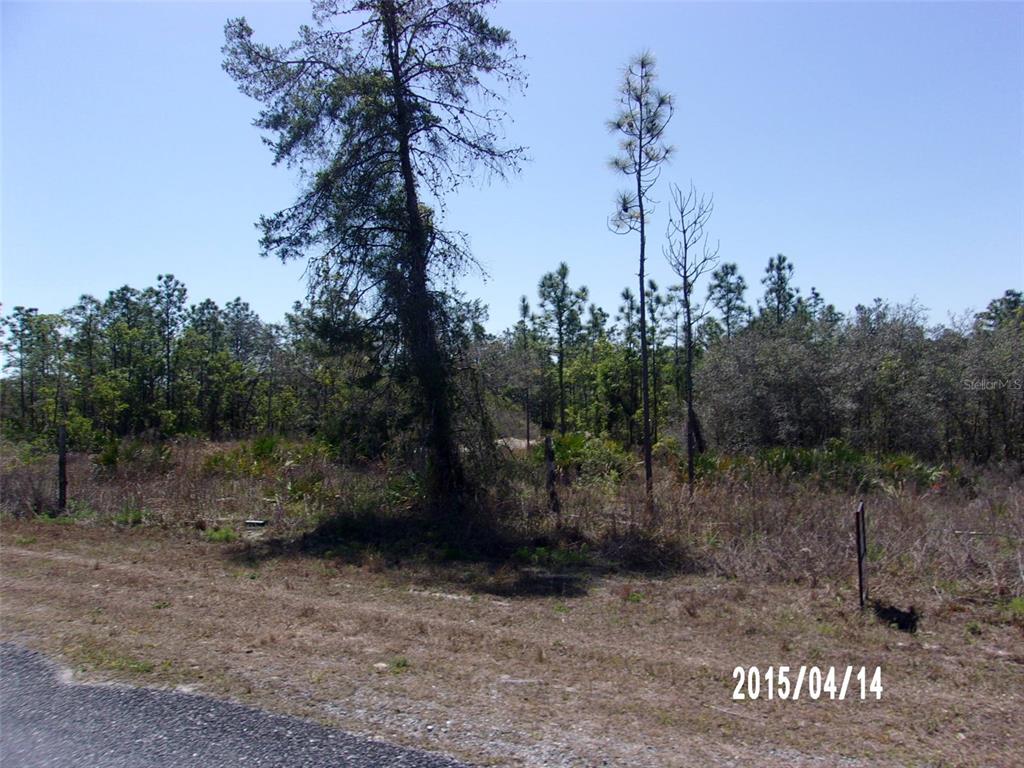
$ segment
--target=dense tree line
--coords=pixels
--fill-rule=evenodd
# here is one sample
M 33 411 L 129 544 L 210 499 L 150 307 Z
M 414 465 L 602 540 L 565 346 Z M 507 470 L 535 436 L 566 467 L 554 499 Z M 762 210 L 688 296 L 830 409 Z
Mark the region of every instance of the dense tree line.
M 410 374 L 396 339 L 385 325 L 377 331 L 329 295 L 296 307 L 278 324 L 263 322 L 244 301 L 188 303 L 186 287 L 171 275 L 160 275 L 154 287 L 114 289 L 103 302 L 87 295 L 59 315 L 17 306 L 3 319 L 5 374 L 0 386 L 4 435 L 11 439 L 52 439 L 58 423 L 67 423 L 73 447 L 95 450 L 111 437 L 192 435 L 221 439 L 264 433 L 320 436 L 352 459 L 416 453 L 416 411 Z M 861 450 L 879 453 L 905 451 L 933 459 L 964 458 L 980 462 L 1024 458 L 1024 306 L 1020 292 L 1008 291 L 971 319 L 930 328 L 920 307 L 873 302 L 844 317 L 813 290 L 805 298 L 794 284 L 792 263 L 782 255 L 771 259 L 764 275 L 764 295 L 752 306 L 747 303 L 746 282 L 731 263 L 714 271 L 706 296 L 715 310 L 696 327 L 693 361 L 693 412 L 701 425 L 703 447 L 726 454 L 770 446 L 818 446 L 838 438 Z M 642 442 L 638 299 L 628 287 L 614 315 L 593 304 L 564 263 L 540 279 L 534 311 L 523 296 L 518 324 L 496 337 L 483 332 L 484 309 L 475 303 L 454 301 L 448 311 L 456 320 L 445 340 L 458 364 L 459 441 L 472 440 L 471 420 L 494 421 L 505 434 L 536 437 L 541 431 L 584 432 L 638 448 Z M 687 365 L 683 290 L 647 283 L 653 442 L 687 439 Z
M 1024 458 L 1024 302 L 1019 291 L 1009 290 L 978 315 L 948 325 L 928 326 L 924 311 L 916 305 L 892 305 L 877 299 L 845 318 L 813 288 L 805 298 L 793 282 L 793 264 L 781 254 L 770 259 L 763 278 L 764 294 L 752 307 L 746 300 L 746 282 L 732 263 L 714 270 L 703 306 L 711 307 L 693 331 L 693 354 L 686 356 L 686 293 L 681 285 L 662 291 L 651 281 L 647 292 L 648 330 L 651 347 L 652 429 L 655 441 L 673 439 L 683 444 L 691 433 L 687 423 L 695 423 L 697 449 L 733 453 L 774 446 L 816 447 L 837 439 L 865 452 L 908 452 L 934 459 L 964 458 L 977 461 Z M 502 338 L 508 369 L 516 371 L 502 391 L 522 408 L 522 424 L 528 419 L 553 427 L 557 411 L 559 429 L 605 435 L 627 446 L 641 445 L 639 305 L 628 287 L 614 320 L 593 304 L 585 321 L 581 310 L 586 288 L 572 288 L 565 264 L 540 280 L 540 312 L 530 314 L 523 296 L 521 321 Z M 556 296 L 577 296 L 576 304 L 552 304 L 547 298 L 556 284 Z
M 409 414 L 408 377 L 400 364 L 388 326 L 372 333 L 362 317 L 356 322 L 347 306 L 324 295 L 307 305 L 296 304 L 281 324 L 264 323 L 241 298 L 220 306 L 209 299 L 189 305 L 185 286 L 171 275 L 161 275 L 156 286 L 140 290 L 127 286 L 112 291 L 103 302 L 87 295 L 61 314 L 45 314 L 19 305 L 3 320 L 5 367 L 2 391 L 3 430 L 10 439 L 32 439 L 52 437 L 58 423 L 66 423 L 73 448 L 94 449 L 110 438 L 140 434 L 160 438 L 185 434 L 220 439 L 260 433 L 318 434 L 334 441 L 351 457 L 379 455 L 390 441 L 407 429 Z M 453 302 L 449 312 L 468 325 L 450 329 L 446 343 L 463 349 L 473 329 L 475 305 Z

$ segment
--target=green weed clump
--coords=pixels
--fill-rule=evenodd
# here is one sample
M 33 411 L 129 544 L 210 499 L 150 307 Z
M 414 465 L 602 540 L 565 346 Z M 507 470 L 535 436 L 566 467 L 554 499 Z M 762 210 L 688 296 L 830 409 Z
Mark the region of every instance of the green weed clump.
M 1024 597 L 1015 597 L 1005 603 L 1004 608 L 1004 613 L 1009 623 L 1016 625 L 1024 628 Z
M 217 527 L 207 531 L 205 537 L 207 541 L 214 543 L 229 543 L 234 541 L 237 537 L 234 531 L 229 528 L 221 528 Z
M 155 668 L 154 664 L 148 661 L 136 658 L 113 649 L 90 641 L 68 650 L 69 655 L 81 664 L 87 667 L 132 675 L 146 675 L 152 673 Z
M 120 442 L 116 439 L 110 439 L 93 459 L 94 464 L 102 471 L 108 473 L 112 473 L 117 467 L 121 457 Z
M 523 565 L 560 568 L 582 567 L 591 563 L 591 554 L 585 544 L 575 548 L 557 546 L 549 547 L 545 546 L 521 547 L 514 552 L 514 560 Z
M 216 451 L 206 456 L 202 464 L 202 471 L 205 476 L 271 478 L 280 475 L 283 470 L 329 458 L 330 452 L 328 447 L 318 441 L 289 442 L 272 435 L 263 435 L 241 443 L 229 449 Z
M 146 516 L 144 510 L 134 505 L 127 505 L 119 514 L 114 517 L 114 523 L 119 526 L 126 527 L 132 527 L 140 525 L 145 521 Z
M 100 450 L 92 458 L 93 463 L 102 476 L 112 477 L 121 470 L 139 474 L 156 474 L 168 472 L 173 468 L 172 453 L 172 444 L 164 442 L 149 442 L 135 439 L 122 440 L 112 437 L 105 442 Z

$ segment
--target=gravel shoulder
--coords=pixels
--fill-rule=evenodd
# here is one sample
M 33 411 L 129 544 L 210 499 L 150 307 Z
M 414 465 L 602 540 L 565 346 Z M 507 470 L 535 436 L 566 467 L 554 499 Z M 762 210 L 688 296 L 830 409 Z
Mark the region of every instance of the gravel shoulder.
M 119 768 L 152 768 L 192 766 L 210 768 L 297 766 L 319 768 L 466 768 L 463 764 L 438 756 L 359 738 L 331 728 L 208 697 L 174 691 L 119 685 L 73 683 L 69 670 L 62 671 L 42 655 L 8 642 L 0 645 L 0 763 L 7 768 L 36 768 L 47 765 Z

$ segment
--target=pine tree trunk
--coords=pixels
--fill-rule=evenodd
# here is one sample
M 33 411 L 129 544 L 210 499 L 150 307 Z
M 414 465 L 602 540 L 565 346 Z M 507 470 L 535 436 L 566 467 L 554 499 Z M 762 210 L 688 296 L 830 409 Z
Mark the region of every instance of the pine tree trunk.
M 640 172 L 637 172 L 637 187 L 640 223 L 639 293 L 640 306 L 639 310 L 641 353 L 642 436 L 643 444 L 643 456 L 645 476 L 645 510 L 649 519 L 653 514 L 653 474 L 652 461 L 649 398 L 649 373 L 646 320 L 645 284 L 645 253 L 646 239 L 643 197 Z
M 652 411 L 651 434 L 651 440 L 653 444 L 657 444 L 658 440 L 659 391 L 658 360 L 658 349 L 656 345 L 652 352 Z
M 545 463 L 546 469 L 546 484 L 548 495 L 548 506 L 549 512 L 555 519 L 557 528 L 561 530 L 562 524 L 560 500 L 557 491 L 557 478 L 554 449 L 551 434 L 546 434 L 544 442 Z
M 564 333 L 560 325 L 558 331 L 558 369 L 559 397 L 559 433 L 564 436 L 566 433 L 566 414 L 565 395 L 564 372 Z
M 61 424 L 58 428 L 58 493 L 57 510 L 59 515 L 65 511 L 67 504 L 67 432 L 65 424 Z
M 526 422 L 526 447 L 529 451 L 531 442 L 530 407 L 530 390 L 529 385 L 527 385 L 526 392 L 525 412 Z
M 686 362 L 684 378 L 684 394 L 686 403 L 687 469 L 687 475 L 689 494 L 693 493 L 695 470 L 694 456 L 698 449 L 697 425 L 695 423 L 695 413 L 693 407 L 693 337 L 692 328 L 693 324 L 691 308 L 691 287 L 684 275 L 683 297 L 684 301 L 684 339 Z M 699 442 L 703 443 L 702 435 Z
M 428 237 L 418 200 L 416 180 L 411 161 L 411 120 L 402 82 L 397 14 L 394 2 L 387 1 L 381 4 L 392 82 L 401 173 L 403 181 L 407 227 L 407 242 L 403 255 L 405 296 L 399 310 L 415 377 L 420 387 L 422 415 L 427 430 L 428 464 L 428 482 L 433 511 L 437 516 L 446 511 L 449 518 L 461 514 L 465 480 L 454 437 L 449 374 L 438 339 L 428 280 Z

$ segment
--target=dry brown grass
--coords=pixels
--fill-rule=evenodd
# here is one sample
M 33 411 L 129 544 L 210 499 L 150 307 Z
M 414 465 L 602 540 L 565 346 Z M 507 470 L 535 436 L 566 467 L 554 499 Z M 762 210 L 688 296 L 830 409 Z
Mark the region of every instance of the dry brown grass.
M 261 462 L 247 457 L 248 442 L 211 443 L 206 441 L 183 439 L 167 444 L 125 442 L 116 466 L 103 466 L 94 455 L 70 454 L 68 463 L 70 516 L 97 522 L 129 525 L 142 523 L 167 528 L 190 526 L 209 528 L 222 524 L 232 526 L 250 518 L 271 519 L 281 533 L 293 533 L 306 528 L 330 508 L 346 506 L 354 486 L 369 472 L 338 466 L 309 444 L 281 442 L 274 460 Z M 56 496 L 55 458 L 48 456 L 25 458 L 14 445 L 0 442 L 0 464 L 5 479 L 0 489 L 0 514 L 21 517 L 51 512 Z M 213 460 L 228 457 L 226 463 Z
M 719 766 L 737 761 L 754 765 L 921 765 L 1010 766 L 1024 747 L 1024 656 L 1021 628 L 966 602 L 950 613 L 928 609 L 921 632 L 912 636 L 886 628 L 853 608 L 853 589 L 754 584 L 707 576 L 645 577 L 639 574 L 591 578 L 583 596 L 498 598 L 459 587 L 457 572 L 447 585 L 426 565 L 384 569 L 287 555 L 242 565 L 235 545 L 209 544 L 196 534 L 7 521 L 2 532 L 3 636 L 62 656 L 67 663 L 91 675 L 157 685 L 183 685 L 374 735 L 495 765 Z M 731 702 L 733 666 L 783 664 L 882 666 L 886 691 L 881 702 Z
M 656 519 L 645 521 L 641 479 L 612 488 L 599 484 L 578 483 L 560 488 L 565 524 L 586 541 L 599 542 L 613 555 L 635 566 L 695 571 L 748 581 L 811 584 L 848 582 L 854 560 L 855 543 L 853 519 L 857 501 L 864 499 L 868 515 L 869 565 L 874 586 L 894 599 L 926 599 L 922 593 L 996 604 L 1024 594 L 1024 478 L 1018 469 L 981 472 L 970 489 L 929 489 L 920 493 L 909 487 L 859 496 L 762 475 L 749 482 L 725 481 L 698 485 L 693 492 L 670 471 L 664 470 L 656 477 Z M 537 495 L 525 516 L 536 521 L 545 499 Z
M 580 485 L 562 488 L 568 530 L 555 536 L 526 493 L 510 526 L 535 538 L 512 556 L 483 558 L 414 544 L 423 533 L 404 518 L 416 490 L 401 477 L 334 466 L 320 455 L 232 472 L 210 471 L 209 455 L 239 446 L 179 445 L 167 466 L 137 460 L 104 475 L 83 456 L 71 461 L 71 494 L 77 505 L 64 525 L 24 515 L 34 487 L 45 500 L 48 466 L 5 457 L 2 532 L 2 635 L 56 654 L 90 674 L 150 684 L 185 685 L 380 737 L 495 765 L 791 766 L 836 764 L 1010 766 L 1024 750 L 1024 621 L 1021 587 L 1022 492 L 1019 479 L 988 477 L 971 492 L 877 494 L 868 499 L 873 549 L 869 566 L 874 593 L 924 611 L 918 635 L 901 634 L 856 611 L 850 497 L 794 485 L 701 487 L 692 497 L 670 477 L 658 481 L 660 519 L 640 527 L 641 499 L 619 489 Z M 886 689 L 882 702 L 731 702 L 735 665 L 882 666 Z M 228 545 L 207 540 L 213 525 L 229 526 L 243 538 Z M 329 514 L 354 509 L 352 518 L 301 539 Z M 255 509 L 270 522 L 256 535 L 240 525 Z M 960 528 L 1001 531 L 1000 537 L 950 535 Z M 384 511 L 369 524 L 353 524 L 374 503 Z M 143 509 L 143 525 L 131 525 L 125 509 Z

